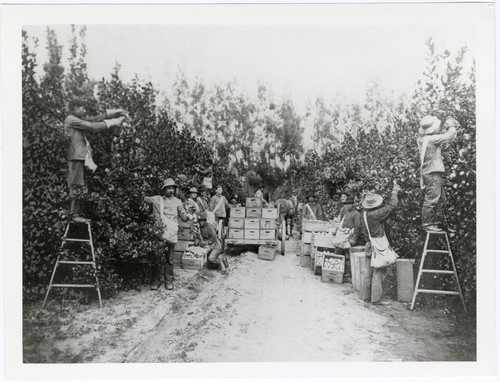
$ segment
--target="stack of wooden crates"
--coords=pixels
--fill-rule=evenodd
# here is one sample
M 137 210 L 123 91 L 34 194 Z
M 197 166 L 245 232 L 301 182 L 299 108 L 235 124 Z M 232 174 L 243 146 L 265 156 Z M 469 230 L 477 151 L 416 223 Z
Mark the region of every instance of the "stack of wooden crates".
M 317 220 L 308 220 L 304 219 L 302 222 L 302 246 L 301 251 L 300 262 L 301 266 L 305 267 L 309 267 L 311 264 L 311 256 L 312 248 L 311 244 L 312 240 L 312 234 L 319 232 L 326 232 L 331 226 L 330 222 Z
M 278 208 L 267 208 L 263 207 L 262 198 L 252 197 L 248 197 L 246 201 L 245 207 L 231 207 L 228 228 L 228 239 L 240 239 L 242 244 L 252 244 L 252 241 L 267 240 L 276 240 L 276 227 L 278 215 Z M 262 251 L 259 247 L 259 255 L 262 255 L 262 258 L 270 260 L 274 259 L 274 254 L 275 248 L 271 249 L 267 246 L 262 246 Z
M 277 208 L 262 208 L 262 200 L 259 198 L 246 198 L 246 207 L 232 207 L 230 210 L 229 227 L 228 238 L 232 239 L 265 240 L 272 240 L 276 239 L 276 230 Z

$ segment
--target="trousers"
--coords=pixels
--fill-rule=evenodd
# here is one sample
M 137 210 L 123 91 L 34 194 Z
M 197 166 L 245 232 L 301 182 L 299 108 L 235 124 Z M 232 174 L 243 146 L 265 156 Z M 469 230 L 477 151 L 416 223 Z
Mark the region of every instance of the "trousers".
M 160 284 L 163 275 L 164 282 L 174 282 L 174 259 L 175 243 L 170 243 L 166 242 L 164 250 L 153 254 L 151 265 L 151 284 Z
M 367 301 L 369 300 L 373 303 L 379 302 L 383 294 L 383 290 L 382 283 L 386 276 L 387 272 L 387 268 L 377 268 L 371 267 L 370 260 L 372 260 L 367 258 L 367 261 L 365 261 L 365 274 L 362 283 L 362 296 L 363 300 Z
M 80 215 L 81 211 L 81 205 L 80 194 L 88 192 L 87 191 L 84 172 L 84 160 L 70 160 L 68 163 L 68 183 L 70 199 L 71 200 L 70 213 L 72 215 Z
M 425 188 L 424 200 L 422 210 L 422 226 L 425 227 L 432 225 L 438 225 L 444 223 L 443 214 L 446 198 L 444 190 L 444 183 L 443 174 L 438 172 L 423 175 L 423 181 Z

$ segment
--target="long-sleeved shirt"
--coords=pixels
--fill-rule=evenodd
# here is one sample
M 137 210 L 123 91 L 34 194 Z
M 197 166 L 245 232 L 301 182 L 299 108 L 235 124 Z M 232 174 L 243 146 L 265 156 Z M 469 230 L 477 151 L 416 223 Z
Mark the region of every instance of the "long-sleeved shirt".
M 343 206 L 344 210 L 342 228 L 354 228 L 353 236 L 349 240 L 355 243 L 357 242 L 360 236 L 362 230 L 361 219 L 361 214 L 355 209 L 353 205 L 347 205 Z
M 386 205 L 376 209 L 370 210 L 364 210 L 361 214 L 361 218 L 363 230 L 365 236 L 368 241 L 369 239 L 368 231 L 364 219 L 364 215 L 365 211 L 366 211 L 367 219 L 370 231 L 371 237 L 375 238 L 379 238 L 385 236 L 384 222 L 389 216 L 393 210 L 397 207 L 398 199 L 397 192 L 393 191 L 386 204 Z
M 225 218 L 226 216 L 226 209 L 230 208 L 229 204 L 224 196 L 216 194 L 211 198 L 210 202 L 209 209 L 214 212 L 215 217 L 220 218 Z M 221 199 L 222 197 L 222 201 L 219 203 Z
M 450 124 L 450 128 L 444 134 L 426 135 L 422 135 L 417 138 L 417 143 L 420 155 L 420 161 L 422 157 L 422 150 L 424 139 L 428 139 L 428 143 L 424 155 L 421 174 L 424 175 L 435 172 L 445 172 L 442 154 L 442 149 L 441 145 L 451 141 L 456 138 L 457 132 L 455 127 L 456 121 L 449 119 L 445 124 Z
M 93 117 L 86 117 L 82 119 L 72 115 L 67 116 L 64 122 L 65 131 L 68 136 L 70 141 L 67 153 L 67 160 L 84 160 L 87 151 L 87 147 L 85 133 L 87 131 L 101 131 L 107 129 L 107 125 L 103 121 L 108 118 L 106 112 Z
M 310 204 L 308 203 L 303 206 L 302 213 L 302 217 L 303 219 L 316 220 L 322 220 L 323 218 L 323 213 L 321 205 L 318 203 L 314 203 Z M 311 213 L 310 208 L 314 214 L 314 218 Z M 309 205 L 310 209 L 308 207 Z

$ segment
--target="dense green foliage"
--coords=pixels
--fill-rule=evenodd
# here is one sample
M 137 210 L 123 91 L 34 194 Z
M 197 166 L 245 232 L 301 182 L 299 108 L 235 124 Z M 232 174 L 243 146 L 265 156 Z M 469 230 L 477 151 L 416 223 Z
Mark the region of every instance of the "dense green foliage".
M 445 148 L 449 223 L 458 231 L 452 241 L 461 283 L 469 304 L 475 304 L 476 276 L 475 78 L 473 68 L 470 74 L 461 72 L 467 53 L 465 48 L 453 57 L 446 51 L 438 52 L 432 41 L 428 42 L 429 52 L 428 63 L 411 99 L 384 95 L 378 83 L 370 83 L 364 99 L 356 103 L 315 101 L 304 116 L 298 114 L 290 100 L 276 101 L 268 85 L 258 86 L 256 100 L 252 101 L 231 82 L 209 88 L 200 82 L 192 84 L 180 73 L 171 97 L 159 108 L 157 92 L 152 85 L 135 78 L 128 83 L 121 81 L 119 64 L 114 68 L 109 78 L 96 82 L 88 78 L 86 67 L 85 29 L 73 29 L 67 73 L 61 62 L 62 47 L 53 31 L 47 29 L 47 49 L 50 56 L 41 79 L 35 75 L 37 60 L 30 47 L 34 43 L 23 33 L 23 246 L 24 291 L 27 298 L 38 297 L 46 287 L 59 247 L 69 205 L 66 181 L 67 164 L 65 157 L 67 142 L 63 127 L 67 100 L 74 95 L 85 97 L 92 105 L 91 115 L 108 108 L 121 107 L 129 113 L 130 123 L 98 134 L 88 134 L 98 168 L 88 179 L 90 193 L 86 195 L 85 212 L 93 221 L 94 237 L 99 258 L 100 279 L 106 290 L 114 290 L 134 276 L 134 265 L 147 259 L 160 245 L 159 228 L 151 218 L 149 209 L 143 202 L 144 196 L 157 194 L 162 178 L 184 175 L 183 186 L 200 185 L 201 179 L 194 166 L 205 164 L 208 158 L 214 158 L 214 184 L 222 184 L 226 196 L 238 195 L 239 202 L 260 187 L 273 199 L 286 196 L 294 187 L 301 197 L 313 190 L 322 203 L 329 219 L 338 213 L 337 198 L 340 190 L 349 189 L 360 199 L 367 190 L 375 190 L 387 196 L 394 178 L 402 185 L 398 210 L 387 224 L 390 241 L 402 257 L 418 257 L 423 245 L 420 217 L 423 194 L 419 187 L 419 164 L 416 140 L 419 120 L 426 114 L 437 113 L 441 117 L 452 116 L 460 122 L 458 138 Z M 302 138 L 305 125 L 313 119 L 313 150 L 304 153 Z M 123 264 L 132 264 L 128 272 L 123 271 Z
M 423 192 L 419 186 L 420 165 L 416 141 L 419 121 L 424 115 L 434 113 L 444 120 L 448 116 L 457 119 L 460 124 L 457 139 L 445 146 L 444 152 L 447 175 L 446 183 L 448 224 L 457 230 L 451 242 L 462 287 L 470 304 L 475 304 L 476 278 L 476 182 L 475 121 L 475 81 L 474 70 L 469 74 L 461 72 L 466 51 L 462 49 L 452 60 L 448 51 L 436 52 L 433 42 L 428 41 L 429 53 L 428 66 L 423 74 L 423 79 L 418 83 L 413 97 L 404 104 L 387 104 L 382 114 L 390 118 L 360 120 L 358 112 L 347 116 L 356 128 L 338 144 L 326 147 L 322 155 L 312 152 L 307 155 L 303 164 L 290 170 L 293 174 L 289 185 L 300 185 L 303 194 L 314 190 L 325 206 L 332 205 L 329 201 L 331 197 L 338 198 L 341 190 L 348 189 L 356 195 L 359 202 L 367 190 L 374 190 L 388 196 L 394 178 L 403 186 L 397 211 L 387 224 L 389 238 L 400 256 L 412 258 L 419 257 L 424 239 L 421 227 L 421 211 Z M 333 218 L 338 212 L 338 208 L 330 208 L 328 217 Z M 376 128 L 366 128 L 366 125 L 375 122 Z M 439 66 L 444 70 L 437 70 Z
M 105 291 L 114 290 L 134 276 L 133 267 L 123 267 L 124 263 L 136 264 L 158 250 L 161 244 L 159 228 L 152 219 L 150 209 L 144 202 L 145 196 L 158 194 L 162 179 L 183 174 L 187 177 L 186 187 L 199 181 L 193 166 L 204 162 L 212 154 L 205 141 L 194 136 L 186 126 L 180 128 L 169 116 L 166 111 L 155 106 L 157 93 L 150 83 L 143 83 L 137 78 L 126 84 L 120 80 L 118 65 L 114 70 L 109 81 L 104 80 L 96 84 L 89 81 L 85 71 L 84 59 L 85 49 L 72 48 L 70 72 L 66 75 L 61 64 L 61 49 L 53 32 L 49 28 L 47 33 L 50 61 L 44 68 L 44 75 L 40 82 L 35 77 L 36 58 L 29 48 L 31 42 L 27 35 L 23 35 L 23 190 L 24 295 L 29 298 L 39 296 L 47 285 L 56 257 L 60 250 L 61 239 L 68 217 L 69 202 L 66 183 L 67 167 L 65 156 L 68 143 L 62 123 L 67 109 L 65 102 L 73 95 L 85 97 L 91 105 L 90 115 L 96 114 L 108 108 L 121 107 L 129 113 L 131 123 L 99 133 L 87 133 L 98 167 L 94 174 L 87 174 L 89 193 L 84 196 L 84 215 L 92 219 L 94 242 L 98 256 L 100 281 Z M 225 167 L 215 165 L 213 181 L 223 183 L 226 195 L 242 194 L 239 180 L 227 172 Z M 74 277 L 90 277 L 92 272 L 72 273 Z

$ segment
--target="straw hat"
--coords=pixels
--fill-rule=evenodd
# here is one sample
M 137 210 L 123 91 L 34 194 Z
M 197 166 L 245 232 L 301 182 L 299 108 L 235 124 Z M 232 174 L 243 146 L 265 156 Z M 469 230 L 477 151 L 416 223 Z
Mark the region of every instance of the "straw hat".
M 377 194 L 373 194 L 369 193 L 371 194 L 367 194 L 362 202 L 362 204 L 363 208 L 368 209 L 373 209 L 380 206 L 381 205 L 383 201 L 383 197 Z
M 426 135 L 431 134 L 438 130 L 441 124 L 441 121 L 437 117 L 429 115 L 426 115 L 420 122 L 420 126 L 419 133 L 423 135 Z
M 198 194 L 198 192 L 196 188 L 197 187 L 192 187 L 189 189 L 189 193 L 193 193 Z

